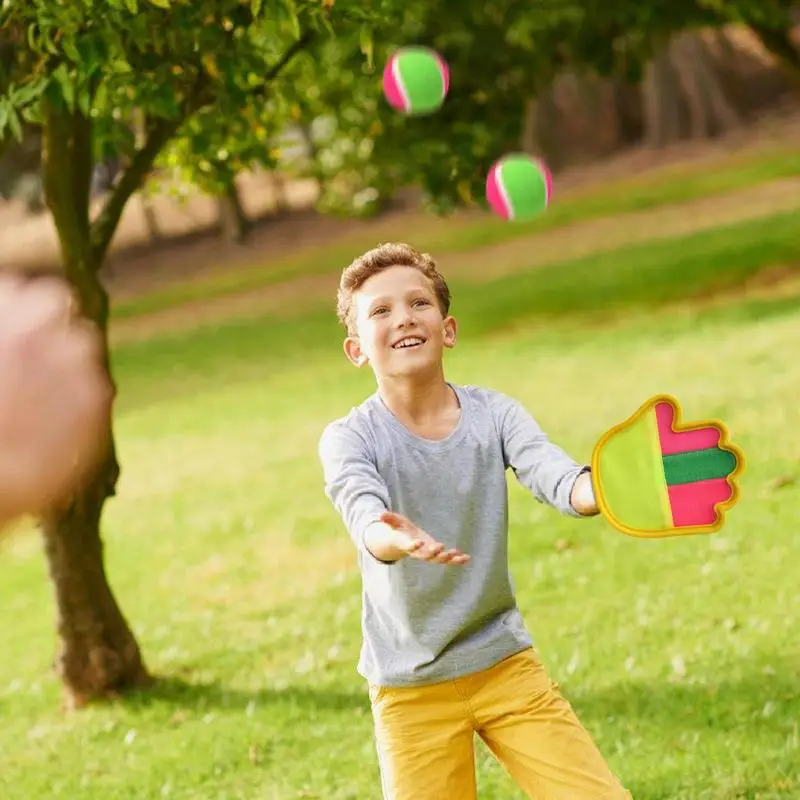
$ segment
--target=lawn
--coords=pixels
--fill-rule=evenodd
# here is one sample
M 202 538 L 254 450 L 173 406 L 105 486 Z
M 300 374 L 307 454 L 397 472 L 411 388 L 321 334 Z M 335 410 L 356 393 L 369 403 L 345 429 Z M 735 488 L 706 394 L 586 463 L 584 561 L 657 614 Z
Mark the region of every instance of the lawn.
M 462 253 L 583 222 L 655 209 L 754 188 L 775 181 L 800 177 L 800 157 L 795 147 L 773 147 L 717 158 L 700 170 L 694 165 L 680 164 L 661 168 L 633 177 L 627 177 L 566 192 L 557 196 L 547 214 L 528 222 L 509 224 L 487 213 L 479 216 L 429 217 L 414 221 L 413 237 L 416 247 L 436 253 Z M 116 319 L 123 319 L 174 307 L 192 301 L 199 301 L 256 290 L 305 275 L 328 274 L 350 260 L 355 252 L 373 246 L 376 238 L 384 240 L 396 237 L 396 229 L 387 227 L 343 238 L 326 247 L 324 258 L 316 246 L 300 249 L 298 254 L 279 263 L 256 264 L 246 268 L 227 268 L 220 273 L 191 282 L 152 291 L 114 304 L 111 314 Z
M 370 375 L 346 365 L 330 308 L 299 312 L 295 318 L 247 320 L 164 340 L 122 346 L 113 354 L 121 392 L 116 425 L 123 470 L 118 497 L 109 504 L 105 522 L 109 578 L 154 671 L 165 678 L 156 691 L 67 717 L 58 711 L 59 688 L 49 669 L 53 649 L 52 600 L 39 543 L 25 535 L 5 543 L 0 561 L 0 606 L 3 610 L 0 674 L 0 796 L 5 800 L 157 800 L 378 800 L 380 793 L 365 688 L 355 670 L 359 644 L 359 581 L 351 544 L 323 493 L 315 446 L 323 426 L 373 390 Z M 602 519 L 574 521 L 536 503 L 509 477 L 511 504 L 511 564 L 522 610 L 550 669 L 636 800 L 689 800 L 800 797 L 800 588 L 798 584 L 800 499 L 795 410 L 800 379 L 800 291 L 702 305 L 685 301 L 758 274 L 758 267 L 798 264 L 796 215 L 653 245 L 480 284 L 459 284 L 454 312 L 463 311 L 462 343 L 447 358 L 450 379 L 492 386 L 522 399 L 550 435 L 579 459 L 589 459 L 596 438 L 658 391 L 677 395 L 688 418 L 722 417 L 747 458 L 740 502 L 717 535 L 645 541 L 615 533 Z M 481 800 L 521 799 L 512 782 L 478 746 Z

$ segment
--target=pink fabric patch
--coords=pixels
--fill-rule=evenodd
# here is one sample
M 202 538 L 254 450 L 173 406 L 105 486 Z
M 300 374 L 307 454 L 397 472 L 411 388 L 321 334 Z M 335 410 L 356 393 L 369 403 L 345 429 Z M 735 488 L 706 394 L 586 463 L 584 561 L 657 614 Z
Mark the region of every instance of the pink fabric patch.
M 449 68 L 447 63 L 440 54 L 436 53 L 434 54 L 439 63 L 441 69 L 444 88 L 444 95 L 447 96 L 449 89 L 450 79 Z
M 499 165 L 495 164 L 491 169 L 487 177 L 486 188 L 487 199 L 489 204 L 498 215 L 507 220 L 510 215 L 510 209 L 508 208 L 501 191 L 499 181 Z
M 717 514 L 715 510 L 715 505 L 729 500 L 732 495 L 732 489 L 726 478 L 718 478 L 709 480 L 686 484 L 673 485 L 668 487 L 668 493 L 674 527 L 684 527 L 710 525 L 717 521 Z
M 396 56 L 394 56 L 387 61 L 383 74 L 383 83 L 384 93 L 389 104 L 397 110 L 403 111 L 407 110 L 406 105 L 394 74 L 394 67 Z
M 718 446 L 720 437 L 720 430 L 710 426 L 695 430 L 677 432 L 672 429 L 675 411 L 672 405 L 666 402 L 658 402 L 655 407 L 661 451 L 662 455 L 669 455 L 711 448 Z
M 545 179 L 546 189 L 546 201 L 549 206 L 551 200 L 553 191 L 553 186 L 552 173 L 543 161 L 539 160 L 539 165 Z

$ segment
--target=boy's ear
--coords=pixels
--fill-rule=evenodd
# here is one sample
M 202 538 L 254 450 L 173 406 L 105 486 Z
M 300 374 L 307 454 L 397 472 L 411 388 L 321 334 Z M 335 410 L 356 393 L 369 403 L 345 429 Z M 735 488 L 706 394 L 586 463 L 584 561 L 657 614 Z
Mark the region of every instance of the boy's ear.
M 457 335 L 457 322 L 453 316 L 447 316 L 443 322 L 444 330 L 443 342 L 445 347 L 452 348 L 455 346 Z
M 360 342 L 358 338 L 354 336 L 348 336 L 344 341 L 343 345 L 345 354 L 350 361 L 357 367 L 361 367 L 365 365 L 368 360 L 365 354 L 362 352 Z

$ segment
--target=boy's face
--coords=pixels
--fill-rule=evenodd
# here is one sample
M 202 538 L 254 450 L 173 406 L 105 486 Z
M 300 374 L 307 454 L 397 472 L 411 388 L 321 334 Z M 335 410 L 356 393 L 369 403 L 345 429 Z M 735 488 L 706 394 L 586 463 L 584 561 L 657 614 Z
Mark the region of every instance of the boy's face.
M 370 363 L 377 377 L 405 377 L 426 372 L 441 365 L 444 347 L 454 347 L 456 337 L 456 322 L 451 316 L 443 317 L 431 282 L 419 269 L 403 266 L 394 266 L 383 270 L 366 280 L 353 296 L 353 311 L 355 320 L 356 334 L 346 338 L 344 345 L 346 355 L 357 367 Z

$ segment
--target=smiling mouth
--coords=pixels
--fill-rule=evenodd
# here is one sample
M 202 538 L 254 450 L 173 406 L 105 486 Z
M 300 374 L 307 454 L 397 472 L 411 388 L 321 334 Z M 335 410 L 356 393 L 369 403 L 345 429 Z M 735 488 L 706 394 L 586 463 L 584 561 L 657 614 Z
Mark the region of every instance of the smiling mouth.
M 407 337 L 392 345 L 393 349 L 397 350 L 416 349 L 424 344 L 425 340 L 419 337 Z

